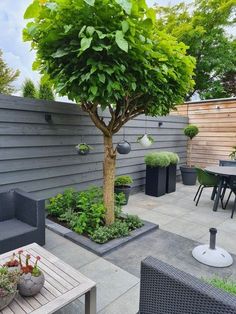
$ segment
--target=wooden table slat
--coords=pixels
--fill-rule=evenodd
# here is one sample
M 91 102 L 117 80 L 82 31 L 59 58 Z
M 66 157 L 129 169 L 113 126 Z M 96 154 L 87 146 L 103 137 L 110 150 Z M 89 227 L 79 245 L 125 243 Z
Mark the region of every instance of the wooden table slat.
M 83 295 L 90 292 L 96 285 L 93 281 L 87 278 L 75 269 L 35 243 L 22 247 L 23 252 L 22 259 L 25 262 L 26 253 L 32 256 L 31 260 L 33 264 L 37 255 L 41 256 L 41 260 L 39 263 L 39 267 L 43 272 L 45 276 L 45 282 L 44 286 L 36 296 L 24 298 L 18 294 L 11 304 L 0 312 L 0 314 L 46 314 L 53 313 Z M 0 266 L 12 257 L 13 252 L 17 253 L 19 249 L 0 255 Z M 96 295 L 95 293 L 93 300 L 93 304 L 95 304 Z M 91 312 L 95 313 L 95 307 Z M 86 313 L 90 313 L 87 307 Z
M 78 285 L 78 281 L 77 281 L 71 276 L 66 273 L 59 268 L 57 267 L 55 267 L 55 265 L 47 260 L 48 259 L 43 259 L 39 262 L 45 264 L 47 267 L 54 271 L 60 276 L 68 282 L 72 284 L 74 287 Z M 32 249 L 29 250 L 29 251 L 32 256 L 36 257 L 39 254 Z

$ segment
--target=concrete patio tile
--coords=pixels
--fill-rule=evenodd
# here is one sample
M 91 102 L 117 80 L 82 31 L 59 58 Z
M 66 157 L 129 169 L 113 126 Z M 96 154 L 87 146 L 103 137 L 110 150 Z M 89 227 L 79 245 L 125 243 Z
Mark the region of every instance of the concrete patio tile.
M 175 219 L 168 223 L 162 226 L 161 227 L 160 225 L 161 229 L 174 233 L 193 240 L 197 240 L 203 236 L 208 230 L 207 227 L 194 223 L 184 220 L 181 218 L 175 218 Z
M 157 224 L 159 224 L 160 229 L 161 227 L 175 220 L 175 217 L 171 217 L 170 215 L 166 215 L 161 213 L 157 211 L 151 210 L 147 211 L 146 211 L 138 215 L 143 219 Z
M 191 211 L 192 210 L 175 205 L 174 201 L 173 204 L 164 204 L 164 205 L 157 208 L 154 208 L 153 211 L 164 214 L 168 215 L 172 217 L 181 217 L 185 215 L 188 215 Z
M 104 309 L 99 312 L 99 314 L 135 314 L 138 312 L 139 306 L 139 293 L 140 285 L 138 284 L 132 288 L 109 305 Z
M 148 209 L 138 206 L 139 207 L 135 206 L 127 205 L 128 206 L 124 206 L 123 209 L 124 212 L 129 214 L 136 215 L 141 215 L 150 211 L 150 209 Z
M 232 219 L 230 218 L 227 220 L 218 225 L 218 227 L 217 227 L 219 231 L 224 231 L 228 232 L 232 233 L 231 232 L 235 234 L 236 237 L 236 222 L 235 217 Z
M 187 221 L 205 226 L 209 228 L 210 227 L 216 227 L 220 224 L 222 223 L 222 215 L 212 211 L 208 213 L 203 214 L 199 211 L 196 208 L 196 211 L 193 211 L 182 216 L 182 219 Z M 223 220 L 225 219 L 223 216 Z
M 52 232 L 51 233 L 47 233 L 46 240 L 46 244 L 48 240 L 50 242 L 55 241 L 58 245 L 49 249 L 46 245 L 44 248 L 48 249 L 51 253 L 62 259 L 64 261 L 69 264 L 73 267 L 77 269 L 99 258 L 98 257 L 98 256 L 81 247 L 66 239 Z
M 46 236 L 46 243 L 44 247 L 46 249 L 50 251 L 51 251 L 51 249 L 55 248 L 64 244 L 68 242 L 67 241 L 64 237 L 59 236 L 59 235 L 47 229 L 45 230 Z
M 126 271 L 115 265 L 107 261 L 102 258 L 98 258 L 98 259 L 91 263 L 86 265 L 78 270 L 83 274 L 96 282 L 97 286 L 97 297 L 98 303 L 97 307 L 99 311 L 107 306 L 112 302 L 118 298 L 133 287 L 139 282 L 139 278 L 136 277 Z

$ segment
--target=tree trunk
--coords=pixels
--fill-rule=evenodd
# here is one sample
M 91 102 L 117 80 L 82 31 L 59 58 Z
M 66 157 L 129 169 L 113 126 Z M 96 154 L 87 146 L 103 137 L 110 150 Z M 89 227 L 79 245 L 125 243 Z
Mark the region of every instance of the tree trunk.
M 192 167 L 192 141 L 190 138 L 189 143 L 189 167 Z
M 104 204 L 106 208 L 106 214 L 105 219 L 106 225 L 109 225 L 113 223 L 115 219 L 114 209 L 115 205 L 114 192 L 115 168 L 116 160 L 116 151 L 113 149 L 112 136 L 108 136 L 104 135 L 104 153 L 103 174 L 103 182 Z

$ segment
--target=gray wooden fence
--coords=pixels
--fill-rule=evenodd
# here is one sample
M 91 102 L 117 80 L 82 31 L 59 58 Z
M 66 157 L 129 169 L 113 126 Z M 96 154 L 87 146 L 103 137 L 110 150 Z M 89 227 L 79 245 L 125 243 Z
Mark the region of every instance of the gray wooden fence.
M 78 105 L 67 103 L 53 102 L 34 100 L 19 97 L 0 95 L 0 192 L 17 187 L 33 193 L 40 198 L 48 198 L 70 187 L 81 190 L 91 185 L 101 185 L 102 181 L 103 139 L 100 131 L 94 127 L 88 116 L 80 110 Z M 126 138 L 132 145 L 131 154 L 118 156 L 117 167 L 116 171 L 117 175 L 128 174 L 134 178 L 134 186 L 137 190 L 144 185 L 145 175 L 144 155 L 149 151 L 166 150 L 178 153 L 181 159 L 180 164 L 186 162 L 186 139 L 182 131 L 187 122 L 187 118 L 178 116 L 171 116 L 147 119 L 147 132 L 155 137 L 155 143 L 150 149 L 144 149 L 136 142 L 137 136 L 145 133 L 145 116 L 140 116 L 126 125 L 125 132 Z M 81 156 L 77 154 L 74 146 L 82 141 L 90 144 L 94 148 L 88 156 Z M 118 134 L 114 136 L 114 144 L 123 139 L 123 130 Z M 51 113 L 52 123 L 45 122 L 45 113 Z M 158 126 L 159 121 L 163 122 L 162 126 Z

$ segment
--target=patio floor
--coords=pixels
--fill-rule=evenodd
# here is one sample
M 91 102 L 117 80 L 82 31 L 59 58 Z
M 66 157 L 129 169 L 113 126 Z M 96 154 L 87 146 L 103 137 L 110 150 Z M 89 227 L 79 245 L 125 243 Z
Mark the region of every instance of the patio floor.
M 139 290 L 139 270 L 141 260 L 150 255 L 156 257 L 200 278 L 209 278 L 213 276 L 230 278 L 236 281 L 236 265 L 223 269 L 213 268 L 200 264 L 191 257 L 191 250 L 200 242 L 209 242 L 209 226 L 218 228 L 217 241 L 218 245 L 231 252 L 236 254 L 236 245 L 233 234 L 236 236 L 236 228 L 235 219 L 230 219 L 230 208 L 232 203 L 228 205 L 229 209 L 225 210 L 220 209 L 216 212 L 212 211 L 212 202 L 210 198 L 210 190 L 205 190 L 197 208 L 192 201 L 197 187 L 188 187 L 178 183 L 177 192 L 157 198 L 146 196 L 143 192 L 131 196 L 129 204 L 123 209 L 127 212 L 137 214 L 142 218 L 160 225 L 160 229 L 148 234 L 101 258 L 58 235 L 48 230 L 47 231 L 45 248 L 74 267 L 97 283 L 98 293 L 98 314 L 136 314 L 138 310 Z M 61 314 L 83 313 L 83 298 L 57 312 Z

